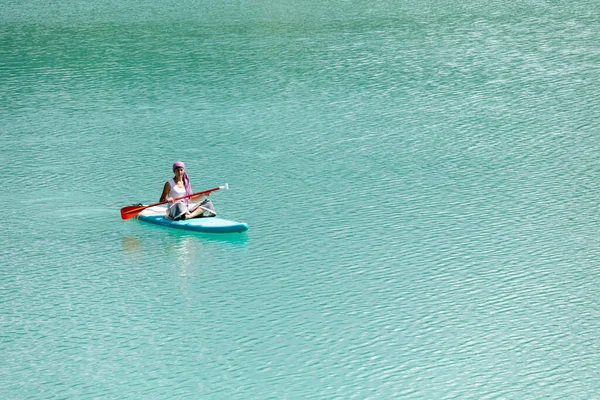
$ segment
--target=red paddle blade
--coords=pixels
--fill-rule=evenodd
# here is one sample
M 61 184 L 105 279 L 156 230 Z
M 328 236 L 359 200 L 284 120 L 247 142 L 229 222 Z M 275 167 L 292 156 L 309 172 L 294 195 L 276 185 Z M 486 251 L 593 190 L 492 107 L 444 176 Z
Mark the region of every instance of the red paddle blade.
M 139 214 L 140 212 L 149 207 L 150 206 L 130 205 L 132 206 L 128 206 L 124 207 L 120 210 L 122 219 L 125 220 L 132 218 Z

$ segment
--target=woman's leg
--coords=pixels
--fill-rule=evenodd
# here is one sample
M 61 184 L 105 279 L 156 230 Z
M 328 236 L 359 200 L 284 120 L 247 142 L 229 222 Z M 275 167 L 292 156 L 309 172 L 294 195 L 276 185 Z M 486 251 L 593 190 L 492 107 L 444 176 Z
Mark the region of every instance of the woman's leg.
M 194 209 L 186 213 L 186 218 L 208 217 L 212 217 L 216 216 L 216 212 L 212 203 L 211 199 L 206 199 L 201 203 Z
M 167 211 L 167 216 L 168 214 L 169 219 L 178 220 L 185 218 L 187 212 L 187 208 L 184 202 L 178 202 L 170 205 Z

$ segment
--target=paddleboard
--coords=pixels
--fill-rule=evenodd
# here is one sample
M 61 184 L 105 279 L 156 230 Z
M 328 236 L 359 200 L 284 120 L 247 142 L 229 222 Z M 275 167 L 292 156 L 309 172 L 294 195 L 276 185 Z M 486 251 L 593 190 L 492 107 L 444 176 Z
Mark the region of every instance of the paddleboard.
M 154 206 L 144 210 L 137 217 L 142 221 L 173 228 L 208 233 L 240 233 L 248 230 L 248 225 L 243 222 L 232 221 L 216 217 L 195 218 L 186 220 L 175 221 L 165 218 L 166 207 Z

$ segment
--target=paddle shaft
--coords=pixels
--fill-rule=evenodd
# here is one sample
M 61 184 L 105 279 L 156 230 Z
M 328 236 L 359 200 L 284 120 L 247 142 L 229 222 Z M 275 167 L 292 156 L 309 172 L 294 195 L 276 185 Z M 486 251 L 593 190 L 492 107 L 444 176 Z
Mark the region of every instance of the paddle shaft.
M 121 209 L 121 215 L 122 219 L 129 219 L 137 215 L 144 210 L 151 207 L 163 204 L 168 203 L 168 201 L 163 201 L 152 204 L 144 206 L 128 206 Z M 183 196 L 172 199 L 174 202 L 179 200 L 196 196 L 208 193 L 219 190 L 227 186 L 220 186 L 199 192 L 198 192 Z

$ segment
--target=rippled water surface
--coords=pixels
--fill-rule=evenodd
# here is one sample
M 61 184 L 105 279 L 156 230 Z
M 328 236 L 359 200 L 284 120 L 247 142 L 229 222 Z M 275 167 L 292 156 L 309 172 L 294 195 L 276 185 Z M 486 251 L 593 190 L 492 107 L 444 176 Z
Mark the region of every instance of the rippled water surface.
M 479 398 L 542 399 L 591 399 L 600 393 L 599 307 L 600 241 L 598 190 L 600 174 L 600 6 L 595 1 L 440 2 L 381 1 L 377 2 L 185 1 L 175 3 L 68 0 L 52 2 L 4 2 L 0 20 L 0 199 L 4 206 L 0 243 L 0 398 L 406 399 Z M 174 160 L 184 160 L 196 191 L 229 182 L 230 190 L 211 195 L 221 217 L 248 222 L 248 233 L 222 236 L 180 232 L 120 218 L 119 208 L 134 203 L 156 202 Z

